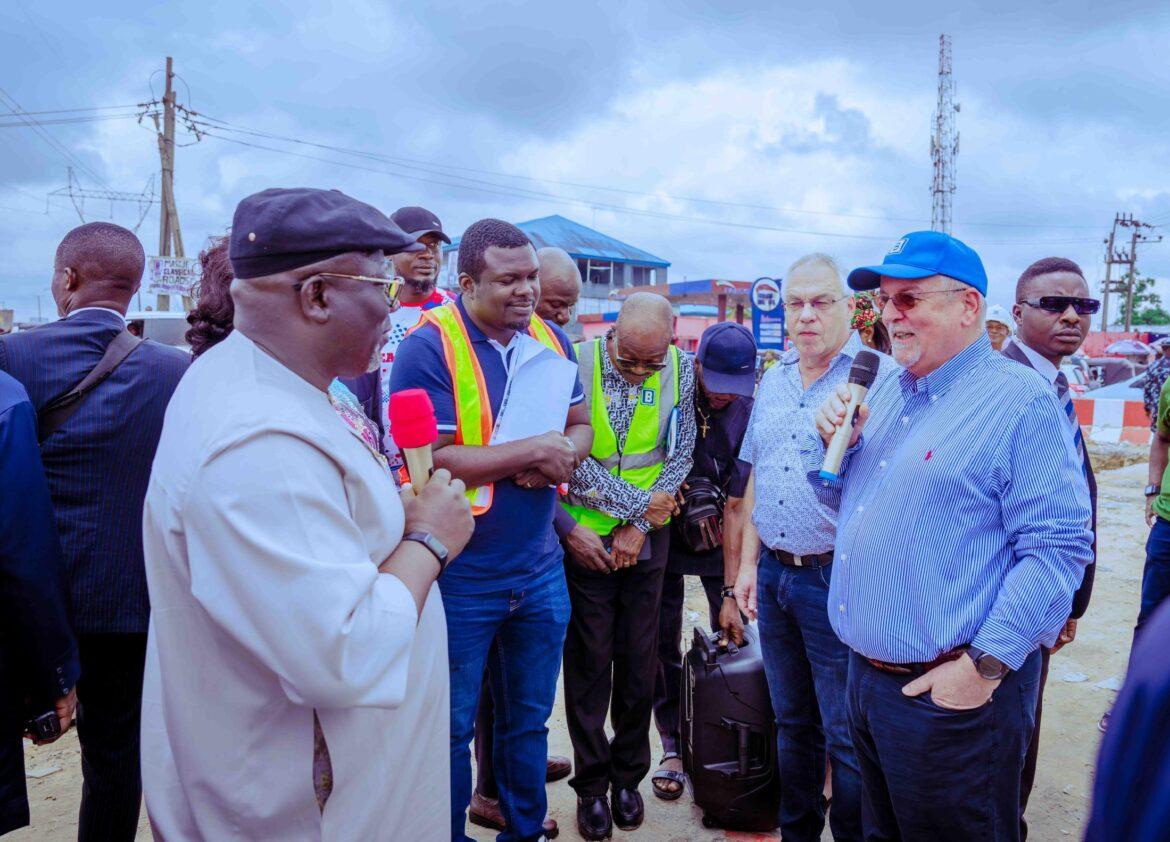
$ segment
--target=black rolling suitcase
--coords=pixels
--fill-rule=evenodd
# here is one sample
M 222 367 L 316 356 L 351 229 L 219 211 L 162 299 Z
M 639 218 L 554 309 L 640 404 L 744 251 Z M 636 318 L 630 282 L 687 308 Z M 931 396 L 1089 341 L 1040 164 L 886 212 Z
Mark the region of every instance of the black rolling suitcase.
M 753 831 L 768 831 L 777 828 L 780 792 L 776 748 L 776 728 L 765 676 L 758 632 L 754 624 L 745 626 L 743 647 L 718 648 L 719 635 L 695 629 L 693 645 L 685 658 L 682 692 L 682 758 L 696 804 L 704 810 L 704 826 Z

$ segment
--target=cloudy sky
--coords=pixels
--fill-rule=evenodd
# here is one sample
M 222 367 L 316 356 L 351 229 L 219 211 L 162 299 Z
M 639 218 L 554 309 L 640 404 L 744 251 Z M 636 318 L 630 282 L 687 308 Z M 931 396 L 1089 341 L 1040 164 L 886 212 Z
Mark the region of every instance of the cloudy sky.
M 188 254 L 226 227 L 240 197 L 270 186 L 337 187 L 384 209 L 418 203 L 436 211 L 452 233 L 489 214 L 517 222 L 557 212 L 671 260 L 670 279 L 778 275 L 803 252 L 827 251 L 849 266 L 876 261 L 906 231 L 929 227 L 931 209 L 929 140 L 940 32 L 951 34 L 961 114 L 953 232 L 981 252 L 990 274 L 992 302 L 1010 303 L 1015 276 L 1033 259 L 1057 253 L 1078 260 L 1092 283 L 1103 276 L 1102 243 L 1118 210 L 1170 226 L 1170 90 L 1166 69 L 1170 5 L 1134 1 L 1119 15 L 1100 2 L 936 2 L 779 4 L 774 2 L 451 3 L 447 2 L 250 3 L 233 0 L 180 3 L 6 0 L 0 7 L 0 113 L 21 107 L 46 124 L 36 131 L 0 114 L 0 301 L 26 317 L 53 312 L 48 286 L 53 249 L 80 217 L 67 196 L 46 196 L 64 186 L 72 165 L 83 188 L 140 192 L 159 167 L 153 128 L 136 123 L 133 105 L 160 96 L 164 57 L 175 56 L 180 101 L 202 115 L 203 139 L 181 132 L 175 190 Z M 137 205 L 85 200 L 83 218 L 138 224 Z M 1170 279 L 1170 239 L 1139 251 L 1141 272 Z M 149 254 L 158 252 L 157 208 L 137 228 Z

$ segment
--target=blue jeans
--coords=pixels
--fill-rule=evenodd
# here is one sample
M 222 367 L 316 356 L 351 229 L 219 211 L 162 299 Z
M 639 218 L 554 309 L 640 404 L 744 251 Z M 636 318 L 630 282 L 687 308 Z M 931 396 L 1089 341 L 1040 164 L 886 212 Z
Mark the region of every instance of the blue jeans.
M 1020 839 L 1020 781 L 1025 756 L 1034 727 L 1042 657 L 1038 650 L 1029 656 L 1020 669 L 1009 673 L 983 707 L 961 712 L 937 707 L 928 692 L 912 698 L 900 692 L 914 677 L 881 672 L 857 653 L 851 655 L 848 685 L 848 701 L 855 746 L 863 777 L 863 820 L 867 840 L 903 840 L 907 842 L 974 842 L 980 840 L 1015 842 Z
M 830 569 L 785 567 L 765 548 L 759 562 L 757 585 L 758 619 L 766 676 L 778 728 L 778 753 L 781 788 L 780 825 L 783 840 L 820 840 L 826 817 L 822 803 L 826 750 L 831 760 L 833 795 L 830 824 L 835 841 L 861 839 L 861 776 L 851 739 L 845 696 L 850 651 L 836 636 L 829 623 L 827 605 Z
M 538 839 L 547 810 L 545 787 L 548 721 L 552 711 L 570 605 L 562 565 L 556 565 L 546 574 L 521 589 L 471 595 L 443 595 L 448 631 L 451 707 L 450 752 L 452 842 L 464 842 L 466 813 L 471 796 L 470 746 L 485 668 L 490 660 L 490 676 L 495 712 L 495 768 L 500 796 L 500 805 L 507 828 L 496 838 L 501 842 Z
M 1170 594 L 1170 523 L 1158 516 L 1149 535 L 1146 546 L 1146 560 L 1142 579 L 1140 608 L 1135 630 L 1135 639 L 1142 627 L 1156 609 Z

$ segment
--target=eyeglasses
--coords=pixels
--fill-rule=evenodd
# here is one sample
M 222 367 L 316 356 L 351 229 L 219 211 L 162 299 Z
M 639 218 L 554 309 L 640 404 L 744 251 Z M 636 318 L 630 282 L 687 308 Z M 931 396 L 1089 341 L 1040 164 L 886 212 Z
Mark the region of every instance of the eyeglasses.
M 382 286 L 388 304 L 392 307 L 396 304 L 404 279 L 399 276 L 384 278 L 336 273 L 319 273 L 294 284 L 293 288 L 298 291 L 306 284 L 315 279 L 321 279 L 336 278 L 366 282 Z
M 970 289 L 970 287 L 957 287 L 939 290 L 930 290 L 916 293 L 902 292 L 891 295 L 881 292 L 875 296 L 878 313 L 882 312 L 891 301 L 900 312 L 907 312 L 915 308 L 925 295 L 959 292 Z
M 665 355 L 661 362 L 653 362 L 649 363 L 638 360 L 632 360 L 622 357 L 617 351 L 615 342 L 614 355 L 616 366 L 621 370 L 632 373 L 639 371 L 657 372 L 663 370 L 667 365 L 667 361 Z
M 1087 315 L 1096 314 L 1100 307 L 1100 301 L 1096 299 L 1070 296 L 1043 296 L 1037 299 L 1022 299 L 1018 303 L 1025 304 L 1031 307 L 1055 313 L 1064 313 L 1071 306 L 1078 315 Z
M 824 297 L 805 301 L 798 299 L 792 299 L 784 302 L 783 306 L 785 310 L 791 313 L 802 313 L 806 305 L 818 312 L 826 312 L 834 304 L 844 299 L 844 297 L 830 298 L 822 298 Z

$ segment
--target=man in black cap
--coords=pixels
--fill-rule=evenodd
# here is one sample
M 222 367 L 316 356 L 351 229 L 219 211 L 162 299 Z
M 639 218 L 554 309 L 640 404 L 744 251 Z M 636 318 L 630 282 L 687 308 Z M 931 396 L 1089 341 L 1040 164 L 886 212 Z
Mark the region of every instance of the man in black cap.
M 695 389 L 696 434 L 692 469 L 680 491 L 681 514 L 672 520 L 670 550 L 664 582 L 659 623 L 658 667 L 654 695 L 654 717 L 665 752 L 659 770 L 651 777 L 656 796 L 673 801 L 682 795 L 684 779 L 680 754 L 680 685 L 682 670 L 681 645 L 685 575 L 699 575 L 708 600 L 710 627 L 722 629 L 723 637 L 742 645 L 742 620 L 732 591 L 738 573 L 744 495 L 751 466 L 737 457 L 751 414 L 755 384 L 756 343 L 750 331 L 737 323 L 723 322 L 708 327 L 702 335 L 694 364 L 699 388 Z
M 168 410 L 142 516 L 152 615 L 143 696 L 142 757 L 147 805 L 156 837 L 175 839 L 446 839 L 449 825 L 448 678 L 444 613 L 435 580 L 468 541 L 473 525 L 463 483 L 438 469 L 418 496 L 398 494 L 384 460 L 361 435 L 362 423 L 329 396 L 333 379 L 372 369 L 386 331 L 399 284 L 385 275 L 385 255 L 417 245 L 378 210 L 334 190 L 267 190 L 242 200 L 235 213 L 230 243 L 236 330 L 204 354 L 180 383 Z
M 379 372 L 345 383 L 352 389 L 383 433 L 383 447 L 392 468 L 397 471 L 403 467 L 402 458 L 393 443 L 388 412 L 390 378 L 397 349 L 408 332 L 420 322 L 424 311 L 452 302 L 453 296 L 436 286 L 442 263 L 442 244 L 451 242 L 437 216 L 425 208 L 409 205 L 395 211 L 389 218 L 418 245 L 414 250 L 396 253 L 391 258 L 394 273 L 405 281 L 398 297 L 399 308 L 391 315 L 391 327 L 381 351 Z

